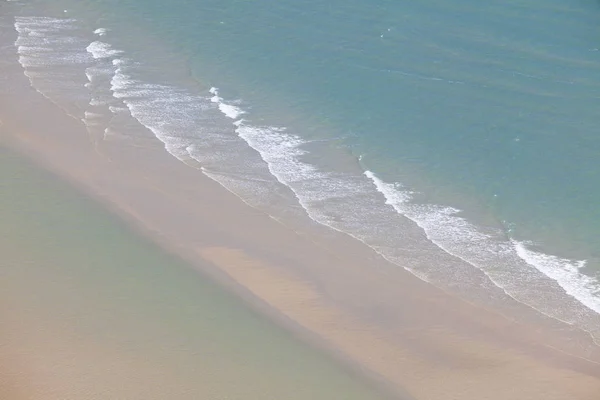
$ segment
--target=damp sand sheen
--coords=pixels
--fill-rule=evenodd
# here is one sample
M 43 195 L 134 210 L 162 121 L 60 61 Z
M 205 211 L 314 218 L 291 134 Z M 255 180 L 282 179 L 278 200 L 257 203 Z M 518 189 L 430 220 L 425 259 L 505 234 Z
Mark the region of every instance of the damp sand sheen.
M 0 149 L 0 253 L 0 299 L 3 303 L 0 329 L 0 398 L 6 400 L 45 399 L 291 399 L 378 399 L 383 397 L 312 348 L 293 338 L 289 333 L 267 321 L 217 285 L 131 231 L 126 225 L 63 182 L 6 149 Z

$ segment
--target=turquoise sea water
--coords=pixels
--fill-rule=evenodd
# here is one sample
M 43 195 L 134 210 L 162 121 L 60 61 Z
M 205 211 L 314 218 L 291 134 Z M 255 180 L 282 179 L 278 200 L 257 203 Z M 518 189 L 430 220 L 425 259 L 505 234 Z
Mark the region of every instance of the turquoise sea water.
M 493 1 L 483 4 L 471 0 L 437 1 L 218 1 L 32 1 L 22 0 L 1 4 L 14 19 L 15 52 L 33 88 L 86 124 L 89 134 L 98 140 L 145 135 L 156 135 L 175 157 L 200 163 L 206 174 L 253 205 L 282 218 L 306 218 L 351 235 L 400 266 L 433 283 L 464 293 L 484 289 L 470 287 L 470 275 L 482 272 L 510 297 L 547 315 L 598 334 L 600 306 L 600 139 L 598 135 L 600 86 L 600 4 L 593 1 Z

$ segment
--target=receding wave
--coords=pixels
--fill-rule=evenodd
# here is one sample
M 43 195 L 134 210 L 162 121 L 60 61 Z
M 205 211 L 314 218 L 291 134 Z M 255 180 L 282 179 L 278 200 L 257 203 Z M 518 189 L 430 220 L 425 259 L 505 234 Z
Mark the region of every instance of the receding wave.
M 86 110 L 81 105 L 89 103 L 89 92 L 84 88 L 85 80 L 78 65 L 89 66 L 92 62 L 92 57 L 85 50 L 86 42 L 73 34 L 77 29 L 76 20 L 41 17 L 16 17 L 14 27 L 18 34 L 15 44 L 19 56 L 18 60 L 32 87 L 51 101 L 63 109 L 71 116 L 77 119 L 84 119 Z
M 90 92 L 91 98 L 87 109 L 98 115 L 96 124 L 90 125 L 88 118 L 84 121 L 90 133 L 94 136 L 95 140 L 104 139 L 115 135 L 131 116 L 126 106 L 118 99 L 114 97 L 110 87 L 110 83 L 116 73 L 117 68 L 114 62 L 117 56 L 121 55 L 122 51 L 113 49 L 110 44 L 97 40 L 95 40 L 86 47 L 86 51 L 93 57 L 94 61 L 93 65 L 85 69 L 85 73 L 89 81 L 86 85 Z M 105 36 L 108 32 L 102 28 L 98 28 L 93 33 L 99 36 Z
M 14 27 L 18 34 L 15 44 L 21 65 L 33 88 L 74 118 L 83 121 L 92 141 L 96 141 L 107 134 L 116 115 L 114 111 L 120 109 L 106 84 L 114 74 L 114 68 L 110 60 L 120 53 L 112 49 L 109 44 L 98 41 L 90 43 L 78 35 L 80 28 L 76 20 L 44 17 L 16 17 Z M 106 31 L 100 28 L 95 32 L 105 35 Z
M 251 148 L 235 134 L 229 118 L 242 113 L 235 106 L 223 107 L 218 102 L 218 92 L 215 87 L 209 92 L 212 96 L 195 94 L 168 84 L 150 83 L 134 77 L 136 64 L 123 58 L 112 61 L 117 68 L 110 84 L 113 95 L 124 103 L 133 117 L 152 132 L 165 146 L 166 150 L 178 159 L 201 169 L 205 175 L 214 180 L 249 204 L 256 207 L 277 207 L 284 208 L 292 197 L 283 186 L 279 184 L 269 172 L 267 166 L 258 153 Z M 222 116 L 222 112 L 229 116 L 226 121 Z

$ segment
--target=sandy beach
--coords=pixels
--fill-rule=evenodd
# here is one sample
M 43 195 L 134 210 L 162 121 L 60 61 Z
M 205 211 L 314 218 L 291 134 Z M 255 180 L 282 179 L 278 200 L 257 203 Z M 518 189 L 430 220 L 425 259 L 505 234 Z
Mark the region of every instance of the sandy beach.
M 26 114 L 19 110 L 19 98 L 4 95 L 0 100 L 0 118 L 4 121 L 1 144 L 28 158 L 99 202 L 141 234 L 215 280 L 256 309 L 350 368 L 404 398 L 429 400 L 564 399 L 596 400 L 600 391 L 600 349 L 585 335 L 563 330 L 549 323 L 518 323 L 499 312 L 467 303 L 444 292 L 389 264 L 350 237 L 334 234 L 326 237 L 306 230 L 293 229 L 250 207 L 196 169 L 170 157 L 156 139 L 102 141 L 87 136 L 80 123 L 61 114 L 52 104 L 31 104 Z M 16 398 L 7 379 L 2 398 Z M 11 368 L 18 368 L 19 360 L 8 359 Z M 2 323 L 11 324 L 8 316 Z
M 2 359 L 0 374 L 0 390 L 3 399 L 177 399 L 201 398 L 216 399 L 328 399 L 337 397 L 355 400 L 388 398 L 349 368 L 343 368 L 312 346 L 308 345 L 217 284 L 204 273 L 208 266 L 198 258 L 196 266 L 205 265 L 197 272 L 175 254 L 166 252 L 125 223 L 69 184 L 5 147 L 0 147 L 0 251 L 3 255 L 0 265 L 0 302 L 4 305 L 1 312 L 0 355 Z

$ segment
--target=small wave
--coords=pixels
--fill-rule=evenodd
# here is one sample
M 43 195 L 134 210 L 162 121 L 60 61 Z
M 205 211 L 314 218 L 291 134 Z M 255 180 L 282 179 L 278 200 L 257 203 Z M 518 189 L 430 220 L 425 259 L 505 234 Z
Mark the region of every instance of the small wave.
M 242 109 L 236 106 L 223 102 L 223 99 L 219 95 L 218 88 L 213 87 L 208 91 L 213 95 L 211 98 L 211 102 L 218 104 L 218 108 L 223 114 L 229 118 L 233 119 L 237 119 L 245 113 Z
M 128 63 L 123 59 L 114 59 L 113 63 L 116 67 L 115 73 L 111 80 L 111 91 L 115 97 L 122 100 L 129 110 L 132 116 L 153 132 L 156 137 L 163 142 L 167 151 L 183 162 L 189 159 L 187 148 L 194 143 L 190 136 L 197 132 L 198 127 L 197 123 L 207 102 L 196 96 L 191 96 L 185 92 L 167 85 L 145 83 L 134 78 L 124 70 Z
M 97 40 L 90 42 L 86 40 L 76 19 L 70 18 L 25 17 L 15 17 L 14 27 L 18 34 L 15 44 L 24 73 L 29 79 L 31 86 L 41 94 L 64 110 L 70 116 L 83 122 L 90 136 L 90 140 L 95 143 L 100 139 L 104 138 L 107 131 L 117 131 L 113 121 L 117 118 L 121 124 L 126 117 L 122 111 L 124 107 L 121 101 L 114 97 L 110 89 L 110 80 L 114 76 L 117 66 L 112 62 L 116 57 L 122 55 L 121 51 L 113 49 L 110 44 Z M 106 29 L 100 28 L 93 33 L 101 37 L 106 33 Z
M 424 230 L 429 240 L 448 253 L 463 260 L 484 272 L 490 280 L 514 299 L 531 307 L 546 315 L 564 322 L 584 327 L 587 331 L 592 332 L 597 328 L 600 299 L 596 296 L 599 292 L 600 285 L 599 281 L 578 272 L 585 262 L 569 260 L 531 251 L 523 243 L 508 239 L 504 233 L 498 230 L 490 229 L 485 232 L 457 214 L 461 211 L 450 207 L 411 203 L 411 194 L 399 185 L 385 182 L 370 171 L 365 171 L 365 175 L 371 179 L 377 190 L 383 194 L 387 204 L 393 207 L 397 212 L 413 221 Z
M 533 244 L 511 239 L 513 245 L 517 254 L 529 264 L 534 266 L 547 276 L 557 281 L 562 288 L 570 295 L 576 298 L 589 308 L 600 313 L 600 281 L 597 279 L 579 272 L 586 266 L 586 260 L 570 260 L 535 251 L 527 248 Z
M 90 134 L 94 141 L 106 138 L 106 133 L 114 130 L 110 128 L 117 115 L 116 109 L 123 108 L 122 103 L 111 94 L 110 87 L 110 81 L 114 75 L 116 68 L 112 63 L 111 57 L 122 53 L 113 49 L 108 44 L 96 45 L 101 42 L 94 42 L 85 49 L 92 55 L 96 62 L 93 66 L 86 68 L 85 73 L 89 81 L 85 85 L 89 90 L 91 98 L 89 102 L 88 109 L 92 110 L 98 116 L 92 124 L 86 122 L 86 126 Z
M 260 208 L 266 205 L 277 207 L 280 202 L 291 197 L 267 170 L 266 164 L 254 150 L 232 132 L 231 125 L 232 114 L 223 116 L 229 109 L 214 101 L 209 97 L 193 93 L 170 85 L 149 83 L 134 76 L 140 65 L 122 58 L 112 62 L 118 68 L 111 82 L 111 90 L 116 98 L 120 99 L 134 118 L 153 133 L 164 145 L 166 150 L 176 158 L 201 170 L 206 176 L 215 181 L 249 205 Z M 213 88 L 210 93 L 214 96 L 217 89 Z M 295 212 L 286 210 L 287 214 Z
M 68 18 L 63 19 L 57 18 L 19 16 L 14 19 L 14 28 L 18 34 L 15 44 L 18 55 L 18 60 L 31 85 L 35 90 L 64 110 L 69 115 L 78 120 L 84 118 L 83 110 L 75 104 L 80 103 L 87 103 L 90 95 L 84 86 L 85 78 L 79 66 L 87 67 L 91 64 L 92 58 L 85 50 L 85 42 L 73 35 L 77 27 L 76 20 Z
M 113 49 L 111 45 L 103 42 L 98 41 L 94 41 L 87 46 L 86 49 L 95 59 L 113 58 L 118 56 L 123 52 L 118 50 Z
M 98 36 L 105 36 L 107 34 L 108 30 L 105 28 L 99 28 L 95 30 L 94 31 L 93 33 Z

